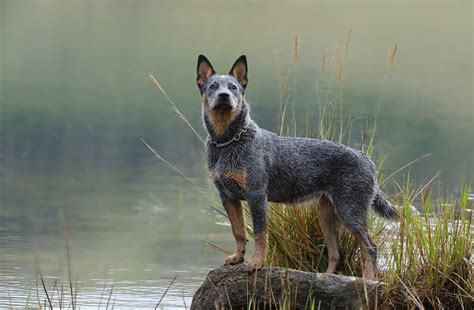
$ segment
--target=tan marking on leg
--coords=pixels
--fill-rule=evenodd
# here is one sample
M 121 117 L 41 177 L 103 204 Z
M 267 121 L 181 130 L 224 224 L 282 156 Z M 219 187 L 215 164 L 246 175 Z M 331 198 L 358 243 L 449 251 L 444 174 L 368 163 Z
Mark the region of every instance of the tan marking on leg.
M 229 126 L 235 118 L 239 115 L 242 108 L 243 100 L 242 94 L 240 95 L 235 111 L 231 111 L 226 113 L 217 113 L 211 110 L 207 98 L 203 94 L 202 99 L 203 106 L 211 124 L 212 128 L 216 135 L 223 135 L 227 130 Z
M 224 178 L 227 179 L 235 181 L 243 190 L 246 186 L 246 182 L 247 174 L 246 170 L 230 170 L 225 172 L 224 173 Z
M 216 169 L 214 168 L 212 168 L 209 173 L 209 175 L 210 179 L 214 182 L 218 180 L 219 177 Z
M 372 256 L 370 255 L 368 247 L 364 244 L 361 244 L 361 248 L 362 258 L 364 266 L 363 271 L 363 278 L 373 280 L 375 279 L 375 276 L 374 263 L 372 259 Z
M 319 224 L 325 239 L 328 251 L 328 266 L 326 272 L 329 273 L 335 273 L 340 257 L 339 249 L 340 243 L 340 233 L 342 225 L 336 213 L 333 205 L 326 196 L 322 196 L 319 201 L 319 205 L 317 209 L 318 214 L 318 218 Z
M 254 271 L 264 266 L 265 256 L 267 245 L 267 231 L 255 236 L 254 237 L 255 244 L 253 256 L 252 257 L 248 264 L 248 270 L 250 271 Z
M 225 260 L 225 264 L 237 264 L 243 262 L 246 250 L 247 237 L 246 237 L 245 222 L 241 202 L 239 201 L 231 204 L 225 204 L 224 207 L 226 209 L 231 225 L 233 234 L 236 244 L 234 254 L 230 256 Z

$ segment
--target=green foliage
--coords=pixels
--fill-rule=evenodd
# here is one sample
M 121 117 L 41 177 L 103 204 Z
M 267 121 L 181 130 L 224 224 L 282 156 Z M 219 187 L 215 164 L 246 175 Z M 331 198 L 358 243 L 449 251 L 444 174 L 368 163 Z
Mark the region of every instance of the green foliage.
M 402 192 L 403 202 L 400 225 L 397 236 L 389 239 L 384 246 L 385 255 L 388 264 L 382 275 L 387 285 L 384 296 L 391 305 L 406 305 L 414 307 L 428 306 L 438 308 L 453 308 L 460 307 L 469 308 L 472 302 L 473 263 L 471 251 L 473 239 L 472 214 L 468 207 L 468 195 L 472 186 L 466 186 L 462 190 L 458 200 L 445 198 L 438 200 L 438 204 L 434 206 L 429 192 L 424 194 L 415 209 L 411 207 L 412 203 L 407 196 L 407 192 Z
M 448 308 L 469 308 L 472 301 L 473 263 L 471 254 L 473 237 L 472 215 L 469 210 L 467 197 L 471 187 L 466 185 L 459 200 L 446 198 L 440 199 L 438 205 L 433 205 L 430 192 L 426 192 L 416 202 L 409 199 L 406 192 L 400 192 L 403 204 L 399 208 L 401 212 L 401 223 L 386 223 L 372 216 L 369 226 L 370 234 L 378 245 L 379 255 L 379 269 L 378 278 L 386 283 L 383 293 L 383 304 L 387 306 L 413 308 L 421 307 Z M 266 257 L 267 265 L 291 268 L 313 272 L 325 272 L 327 265 L 327 257 L 323 236 L 319 228 L 315 202 L 301 206 L 294 206 L 279 204 L 270 204 L 268 232 L 269 238 L 269 246 Z M 344 231 L 342 238 L 343 247 L 346 257 L 342 274 L 360 276 L 362 272 L 359 245 L 349 232 Z M 248 223 L 251 217 L 247 215 Z M 407 188 L 413 187 L 408 184 Z

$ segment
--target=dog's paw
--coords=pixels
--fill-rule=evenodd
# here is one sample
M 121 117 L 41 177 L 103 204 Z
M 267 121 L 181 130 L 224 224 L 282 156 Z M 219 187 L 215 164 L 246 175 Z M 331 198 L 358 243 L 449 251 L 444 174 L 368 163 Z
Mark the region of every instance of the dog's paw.
M 228 256 L 225 261 L 225 265 L 232 265 L 239 264 L 244 262 L 244 257 L 241 255 L 237 254 L 233 254 L 233 255 Z
M 249 262 L 247 268 L 249 273 L 250 272 L 254 272 L 257 270 L 262 268 L 264 264 L 264 263 L 263 259 L 259 258 L 252 258 Z

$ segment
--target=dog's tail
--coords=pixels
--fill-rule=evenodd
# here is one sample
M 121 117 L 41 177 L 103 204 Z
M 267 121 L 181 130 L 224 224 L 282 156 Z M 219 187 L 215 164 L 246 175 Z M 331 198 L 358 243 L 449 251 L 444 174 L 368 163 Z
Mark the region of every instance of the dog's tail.
M 400 216 L 398 212 L 393 205 L 390 204 L 387 200 L 383 198 L 382 193 L 378 192 L 375 197 L 373 201 L 372 206 L 374 207 L 374 211 L 380 216 L 386 219 L 390 219 L 394 220 L 399 219 Z

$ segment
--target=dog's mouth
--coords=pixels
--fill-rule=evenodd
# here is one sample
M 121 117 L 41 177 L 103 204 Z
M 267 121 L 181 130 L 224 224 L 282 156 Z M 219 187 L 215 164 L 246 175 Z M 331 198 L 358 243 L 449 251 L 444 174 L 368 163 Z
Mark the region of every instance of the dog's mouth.
M 228 100 L 220 100 L 222 101 L 218 101 L 214 106 L 212 110 L 215 112 L 222 113 L 228 112 L 232 111 L 233 108 L 231 102 Z

